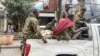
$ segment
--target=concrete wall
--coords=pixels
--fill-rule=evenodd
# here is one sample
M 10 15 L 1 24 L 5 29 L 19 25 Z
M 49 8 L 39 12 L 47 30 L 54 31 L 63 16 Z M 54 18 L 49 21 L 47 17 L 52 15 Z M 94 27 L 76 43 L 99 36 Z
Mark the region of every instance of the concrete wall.
M 0 32 L 4 31 L 4 19 L 0 18 Z

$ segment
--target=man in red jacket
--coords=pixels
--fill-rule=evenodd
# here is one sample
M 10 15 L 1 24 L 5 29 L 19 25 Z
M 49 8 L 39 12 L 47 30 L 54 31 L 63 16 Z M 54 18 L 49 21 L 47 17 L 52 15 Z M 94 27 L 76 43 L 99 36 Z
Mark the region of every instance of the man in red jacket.
M 77 29 L 79 30 L 74 30 L 74 22 L 73 24 L 74 15 L 73 14 L 69 14 L 67 18 L 61 18 L 57 24 L 57 25 L 54 30 L 53 33 L 53 35 L 57 37 L 58 40 L 63 39 L 70 40 L 73 35 L 72 34 L 80 31 L 84 29 L 83 28 Z

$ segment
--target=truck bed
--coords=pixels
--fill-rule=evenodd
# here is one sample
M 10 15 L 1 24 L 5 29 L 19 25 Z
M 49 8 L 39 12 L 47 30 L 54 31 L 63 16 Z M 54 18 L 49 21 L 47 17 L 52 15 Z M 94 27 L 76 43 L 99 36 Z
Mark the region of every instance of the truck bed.
M 72 40 L 68 41 L 64 40 L 59 41 L 52 39 L 48 39 L 47 41 L 49 42 L 47 43 L 46 44 L 41 41 L 43 40 L 37 39 L 29 39 L 28 38 L 27 43 L 31 44 L 31 49 L 29 55 L 30 56 L 56 56 L 58 54 L 76 54 L 77 52 L 78 56 L 82 55 L 81 56 L 86 55 L 84 56 L 88 56 L 83 53 L 85 53 L 84 50 L 84 46 L 85 44 L 91 42 L 88 40 Z

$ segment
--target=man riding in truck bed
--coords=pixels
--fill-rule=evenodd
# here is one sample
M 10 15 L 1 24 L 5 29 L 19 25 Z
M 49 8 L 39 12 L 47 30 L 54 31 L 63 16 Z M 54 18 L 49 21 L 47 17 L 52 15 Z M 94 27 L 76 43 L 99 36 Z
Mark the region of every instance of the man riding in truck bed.
M 67 18 L 68 14 L 69 16 L 69 11 L 71 7 L 71 6 L 68 5 L 70 4 L 65 4 L 65 8 L 64 9 L 61 13 L 60 18 Z
M 73 14 L 69 14 L 67 18 L 61 18 L 57 24 L 57 25 L 54 30 L 53 33 L 54 37 L 55 35 L 59 42 L 60 39 L 66 40 L 70 40 L 72 38 L 73 34 L 78 32 L 84 30 L 84 28 L 80 28 L 76 30 L 74 28 L 74 22 L 73 24 L 74 15 Z
M 39 15 L 38 11 L 35 9 L 33 11 L 33 15 L 31 15 L 26 19 L 23 31 L 24 35 L 23 41 L 24 41 L 29 38 L 35 39 L 42 38 L 43 42 L 46 43 L 47 42 L 43 37 L 40 32 L 39 23 L 37 19 Z

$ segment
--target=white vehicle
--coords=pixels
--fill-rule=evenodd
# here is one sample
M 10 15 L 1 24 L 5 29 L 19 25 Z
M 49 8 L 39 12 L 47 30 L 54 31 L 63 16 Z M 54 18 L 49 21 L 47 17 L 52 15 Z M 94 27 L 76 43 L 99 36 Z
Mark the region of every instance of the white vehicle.
M 43 40 L 37 39 L 29 39 L 25 42 L 31 45 L 30 51 L 28 56 L 100 56 L 100 40 L 99 42 L 100 38 L 100 24 L 90 24 L 88 25 L 89 29 L 89 39 L 85 40 L 72 40 L 68 41 L 64 40 L 59 41 L 52 39 L 47 39 L 48 43 L 46 43 L 46 44 L 41 41 Z

